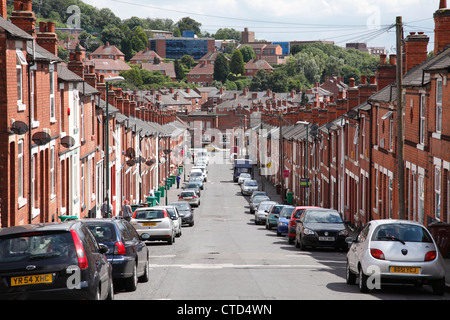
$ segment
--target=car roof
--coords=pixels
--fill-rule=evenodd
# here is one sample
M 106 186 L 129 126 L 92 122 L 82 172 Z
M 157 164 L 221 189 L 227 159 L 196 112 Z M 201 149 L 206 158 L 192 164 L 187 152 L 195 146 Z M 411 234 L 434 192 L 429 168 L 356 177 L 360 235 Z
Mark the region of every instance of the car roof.
M 315 206 L 295 206 L 295 209 L 314 209 L 312 208 L 317 209 L 323 209 L 323 208 Z
M 423 224 L 422 224 L 418 222 L 409 220 L 393 219 L 376 219 L 378 220 L 373 220 L 369 221 L 369 223 L 375 226 L 379 225 L 388 224 L 406 224 L 419 226 L 424 227 Z
M 68 231 L 74 228 L 75 224 L 83 223 L 78 220 L 71 220 L 73 221 L 61 222 L 54 222 L 34 224 L 29 224 L 20 226 L 16 226 L 5 228 L 0 228 L 0 236 L 6 236 L 23 233 L 36 232 L 44 232 L 49 231 L 47 232 L 62 231 Z
M 277 202 L 273 201 L 262 201 L 260 204 L 260 205 L 265 204 L 279 204 Z
M 162 206 L 155 206 L 151 207 L 140 207 L 135 210 L 135 212 L 140 211 L 147 211 L 158 210 L 162 210 L 166 209 Z

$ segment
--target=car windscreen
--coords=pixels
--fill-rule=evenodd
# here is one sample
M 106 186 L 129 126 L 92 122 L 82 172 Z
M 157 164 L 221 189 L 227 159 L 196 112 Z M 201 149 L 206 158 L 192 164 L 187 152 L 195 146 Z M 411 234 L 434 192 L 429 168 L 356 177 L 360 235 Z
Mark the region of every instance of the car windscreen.
M 202 176 L 202 173 L 200 172 L 191 172 L 190 175 L 190 177 L 193 177 Z
M 244 182 L 244 185 L 247 186 L 258 186 L 258 184 L 256 180 L 248 180 Z
M 151 210 L 147 211 L 136 211 L 135 218 L 136 219 L 160 219 L 164 218 L 164 211 L 162 210 Z
M 271 213 L 275 214 L 279 214 L 281 211 L 283 207 L 284 206 L 274 206 L 272 209 Z
M 165 209 L 167 210 L 167 211 L 170 216 L 170 217 L 174 218 L 172 217 L 176 217 L 176 213 L 174 208 L 169 207 Z
M 258 203 L 264 201 L 266 201 L 270 199 L 269 197 L 256 197 L 253 199 L 253 203 Z
M 185 185 L 185 187 L 186 189 L 193 188 L 195 189 L 198 188 L 198 183 L 189 183 Z
M 45 232 L 35 232 L 37 233 L 19 235 L 14 237 L 6 237 L 0 238 L 0 263 L 7 263 L 25 261 L 33 261 L 47 259 L 76 259 L 76 253 L 73 239 L 70 232 L 49 233 Z
M 304 222 L 307 223 L 343 223 L 343 222 L 338 212 L 332 211 L 319 211 L 309 210 L 305 212 Z
M 394 223 L 379 225 L 374 231 L 372 237 L 372 241 L 389 241 L 412 242 L 420 242 L 431 243 L 433 242 L 429 234 L 422 226 L 406 224 Z
M 290 206 L 287 206 L 283 207 L 280 213 L 280 218 L 288 218 L 288 220 L 291 216 L 292 212 L 295 208 Z
M 186 203 L 180 203 L 172 204 L 178 208 L 178 210 L 184 211 L 189 210 L 190 210 L 190 206 L 189 204 L 185 202 Z
M 114 226 L 111 224 L 102 223 L 98 223 L 92 224 L 94 223 L 88 223 L 87 226 L 94 236 L 99 243 L 112 242 L 116 241 L 116 232 Z
M 259 210 L 262 211 L 268 210 L 274 205 L 271 203 L 267 203 L 269 204 L 263 203 L 261 203 L 258 207 Z

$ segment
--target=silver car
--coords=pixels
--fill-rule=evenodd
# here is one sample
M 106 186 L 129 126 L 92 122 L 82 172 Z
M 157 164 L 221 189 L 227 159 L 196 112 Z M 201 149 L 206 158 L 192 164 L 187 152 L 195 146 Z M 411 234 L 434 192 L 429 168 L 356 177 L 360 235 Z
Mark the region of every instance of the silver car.
M 251 195 L 254 191 L 258 190 L 258 183 L 256 180 L 252 180 L 248 179 L 250 180 L 245 180 L 243 184 L 241 184 L 241 191 L 242 195 Z
M 132 218 L 130 222 L 139 234 L 140 235 L 147 233 L 150 235 L 150 241 L 157 240 L 166 241 L 170 244 L 173 244 L 175 240 L 175 232 L 174 223 L 169 214 L 166 208 L 162 207 L 145 207 L 136 209 Z
M 412 283 L 417 285 L 428 284 L 432 285 L 434 293 L 441 295 L 445 293 L 445 266 L 436 244 L 428 230 L 422 225 L 415 222 L 403 220 L 371 220 L 355 239 L 347 238 L 346 242 L 352 244 L 347 254 L 347 263 L 346 282 L 354 285 L 359 274 L 359 287 L 361 292 L 367 292 L 372 289 L 379 289 L 382 283 Z
M 169 216 L 170 216 L 174 223 L 174 225 L 175 233 L 176 237 L 180 237 L 182 235 L 182 231 L 181 227 L 182 223 L 182 218 L 179 214 L 177 207 L 175 206 L 167 205 L 169 206 L 164 206 L 168 212 Z
M 268 214 L 271 208 L 278 203 L 274 201 L 263 201 L 260 203 L 259 204 L 255 213 L 255 224 L 265 224 Z
M 195 190 L 191 189 L 186 189 L 180 193 L 178 197 L 178 201 L 187 201 L 191 206 L 198 207 L 200 204 L 200 198 L 197 194 Z
M 255 197 L 251 199 L 249 204 L 250 206 L 250 213 L 254 214 L 257 209 L 258 206 L 260 202 L 265 201 L 270 201 L 270 197 L 266 196 L 255 196 Z
M 250 179 L 251 179 L 251 175 L 247 173 L 241 173 L 238 178 L 238 184 L 241 185 L 245 180 Z

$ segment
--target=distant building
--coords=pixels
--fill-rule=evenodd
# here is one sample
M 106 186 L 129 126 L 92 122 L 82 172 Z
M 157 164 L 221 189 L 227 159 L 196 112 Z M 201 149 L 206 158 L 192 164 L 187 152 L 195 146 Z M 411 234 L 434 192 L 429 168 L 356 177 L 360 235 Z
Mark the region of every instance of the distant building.
M 190 55 L 196 60 L 200 59 L 209 52 L 215 51 L 215 40 L 212 38 L 168 38 L 164 39 L 149 39 L 150 49 L 156 52 L 159 56 L 163 58 L 174 59 L 179 59 L 185 55 Z
M 157 71 L 164 75 L 168 76 L 170 77 L 172 81 L 176 81 L 176 75 L 174 65 L 173 63 L 162 63 L 162 62 L 157 64 L 153 63 L 142 63 L 142 68 L 151 71 Z
M 133 64 L 152 63 L 154 63 L 155 59 L 155 58 L 160 60 L 161 61 L 162 60 L 160 56 L 155 52 L 151 50 L 147 47 L 146 49 L 137 53 L 134 57 L 130 59 L 130 63 Z

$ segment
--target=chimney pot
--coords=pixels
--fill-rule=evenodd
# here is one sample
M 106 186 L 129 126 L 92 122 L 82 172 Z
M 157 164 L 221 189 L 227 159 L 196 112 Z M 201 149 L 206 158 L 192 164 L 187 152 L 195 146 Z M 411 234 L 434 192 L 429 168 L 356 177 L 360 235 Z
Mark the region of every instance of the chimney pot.
M 440 9 L 446 9 L 447 7 L 447 1 L 445 0 L 440 0 L 439 10 Z
M 390 65 L 396 65 L 396 54 L 391 54 L 389 57 Z
M 385 54 L 381 54 L 380 57 L 380 65 L 385 65 L 386 63 L 387 55 Z

